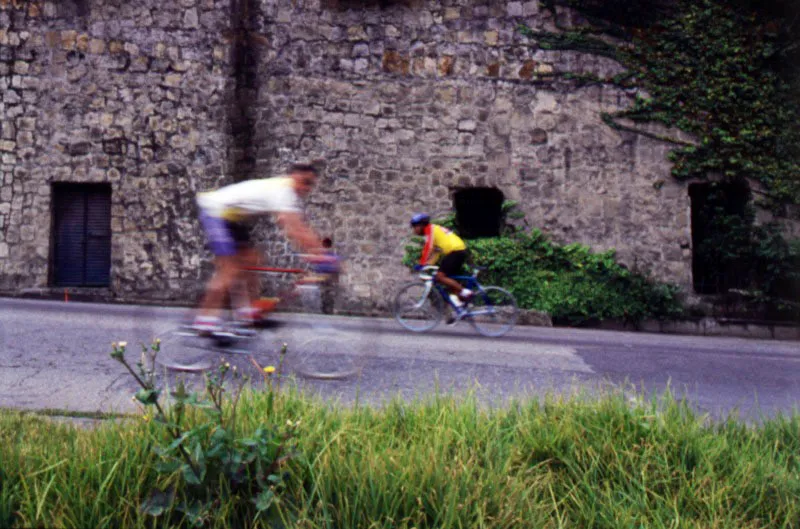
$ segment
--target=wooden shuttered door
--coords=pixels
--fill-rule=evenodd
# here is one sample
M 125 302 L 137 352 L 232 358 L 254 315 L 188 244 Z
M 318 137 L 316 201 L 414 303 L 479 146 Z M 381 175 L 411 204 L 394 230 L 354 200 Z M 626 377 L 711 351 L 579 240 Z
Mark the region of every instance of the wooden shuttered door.
M 111 230 L 110 226 L 111 208 L 111 185 L 101 184 L 53 184 L 54 207 L 54 256 L 53 271 L 54 283 L 58 286 L 108 286 L 110 281 Z

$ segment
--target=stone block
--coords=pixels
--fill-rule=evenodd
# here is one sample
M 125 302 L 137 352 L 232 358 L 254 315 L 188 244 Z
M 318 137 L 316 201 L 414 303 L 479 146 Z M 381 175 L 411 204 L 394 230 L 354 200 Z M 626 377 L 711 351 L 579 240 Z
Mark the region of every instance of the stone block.
M 369 38 L 365 29 L 362 25 L 354 25 L 347 28 L 347 39 L 351 41 L 367 41 Z
M 22 131 L 17 134 L 17 140 L 18 146 L 22 148 L 27 147 L 32 147 L 35 143 L 34 133 L 31 131 Z
M 449 76 L 453 74 L 456 58 L 450 55 L 446 55 L 438 58 L 438 72 L 440 76 Z
M 461 18 L 461 11 L 459 7 L 446 7 L 444 13 L 444 20 L 456 20 Z
M 74 142 L 66 145 L 66 153 L 72 156 L 83 156 L 89 154 L 92 149 L 91 143 L 87 142 Z
M 354 64 L 353 69 L 356 73 L 362 73 L 366 72 L 369 68 L 369 63 L 368 59 L 364 58 L 360 58 L 355 60 Z
M 175 73 L 173 74 L 169 74 L 165 75 L 161 86 L 171 87 L 172 88 L 181 86 L 182 75 Z
M 522 15 L 528 17 L 533 16 L 539 13 L 539 0 L 534 0 L 523 3 L 522 8 Z
M 352 51 L 352 56 L 357 57 L 366 57 L 370 55 L 370 51 L 369 44 L 363 42 L 359 42 L 354 45 Z
M 105 52 L 106 44 L 104 40 L 95 38 L 90 40 L 88 50 L 91 54 L 99 55 Z
M 183 18 L 183 23 L 184 27 L 192 29 L 197 29 L 199 26 L 199 19 L 198 12 L 196 8 L 193 8 L 185 10 Z
M 22 61 L 15 61 L 13 64 L 13 70 L 15 74 L 25 75 L 29 73 L 30 69 L 30 64 L 26 62 Z
M 71 50 L 75 48 L 77 37 L 77 32 L 73 30 L 65 30 L 60 32 L 60 39 L 59 43 L 62 49 Z
M 16 125 L 19 130 L 31 131 L 36 129 L 36 118 L 26 117 L 16 118 Z
M 662 321 L 660 327 L 661 328 L 660 332 L 672 334 L 697 335 L 704 335 L 704 330 L 701 322 L 686 320 L 677 320 L 675 321 Z
M 515 17 L 523 16 L 523 4 L 520 2 L 508 2 L 506 10 L 508 16 Z
M 91 38 L 85 33 L 77 36 L 75 46 L 78 51 L 82 52 L 86 52 L 89 50 Z
M 401 54 L 394 50 L 387 50 L 383 55 L 382 66 L 384 72 L 403 75 L 408 75 L 410 65 L 408 57 Z
M 787 340 L 795 341 L 800 340 L 800 326 L 792 325 L 775 325 L 773 328 L 773 335 L 774 339 L 779 340 Z

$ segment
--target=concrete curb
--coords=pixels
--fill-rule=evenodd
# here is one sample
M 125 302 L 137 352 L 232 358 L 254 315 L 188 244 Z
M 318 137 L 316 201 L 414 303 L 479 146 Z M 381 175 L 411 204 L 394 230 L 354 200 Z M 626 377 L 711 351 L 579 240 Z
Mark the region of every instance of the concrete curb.
M 707 317 L 693 320 L 679 320 L 669 321 L 647 320 L 636 325 L 613 321 L 606 321 L 595 327 L 603 330 L 638 331 L 656 333 L 705 336 L 723 336 L 760 339 L 767 339 L 800 341 L 800 325 L 789 323 L 755 321 L 735 319 Z
M 591 329 L 701 336 L 722 336 L 761 339 L 800 341 L 800 325 L 786 322 L 753 321 L 737 319 L 705 317 L 691 320 L 646 320 L 636 324 L 613 320 L 607 320 L 585 327 Z M 173 300 L 157 300 L 130 298 L 121 299 L 108 296 L 106 292 L 87 293 L 85 289 L 65 289 L 70 300 L 115 304 L 133 304 L 178 307 L 191 307 L 191 303 L 186 302 L 180 303 Z M 64 289 L 46 288 L 36 288 L 17 291 L 0 291 L 0 297 L 35 299 L 61 299 L 64 295 Z M 520 309 L 518 325 L 545 327 L 554 327 L 552 319 L 549 314 L 540 311 Z M 363 311 L 340 310 L 333 314 L 340 316 L 379 317 L 391 317 L 380 310 Z M 569 326 L 555 325 L 558 327 L 569 328 Z M 290 309 L 283 312 L 295 312 Z

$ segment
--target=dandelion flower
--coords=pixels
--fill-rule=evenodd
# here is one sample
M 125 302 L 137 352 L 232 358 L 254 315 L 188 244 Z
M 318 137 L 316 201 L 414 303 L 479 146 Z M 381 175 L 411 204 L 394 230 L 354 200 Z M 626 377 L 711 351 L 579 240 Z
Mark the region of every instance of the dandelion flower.
M 127 342 L 123 341 L 118 343 L 120 348 L 125 348 L 127 346 Z
M 276 370 L 276 368 L 275 367 L 270 365 L 263 368 L 263 371 L 268 374 L 271 374 L 275 372 Z

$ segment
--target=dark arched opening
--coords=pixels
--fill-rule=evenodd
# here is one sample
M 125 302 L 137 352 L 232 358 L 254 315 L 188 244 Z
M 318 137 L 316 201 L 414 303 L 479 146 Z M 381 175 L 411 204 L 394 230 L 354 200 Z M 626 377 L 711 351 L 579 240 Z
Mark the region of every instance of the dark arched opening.
M 461 236 L 468 239 L 499 236 L 503 220 L 502 207 L 504 199 L 503 193 L 496 188 L 480 187 L 460 189 L 454 194 L 454 202 L 456 213 L 456 223 Z
M 747 288 L 751 273 L 751 264 L 738 255 L 739 246 L 746 243 L 737 239 L 749 236 L 752 219 L 748 214 L 747 206 L 750 200 L 750 191 L 745 181 L 735 181 L 733 182 L 717 182 L 693 184 L 688 187 L 691 201 L 691 219 L 693 260 L 692 264 L 694 291 L 700 294 L 718 294 L 727 292 L 731 289 Z

